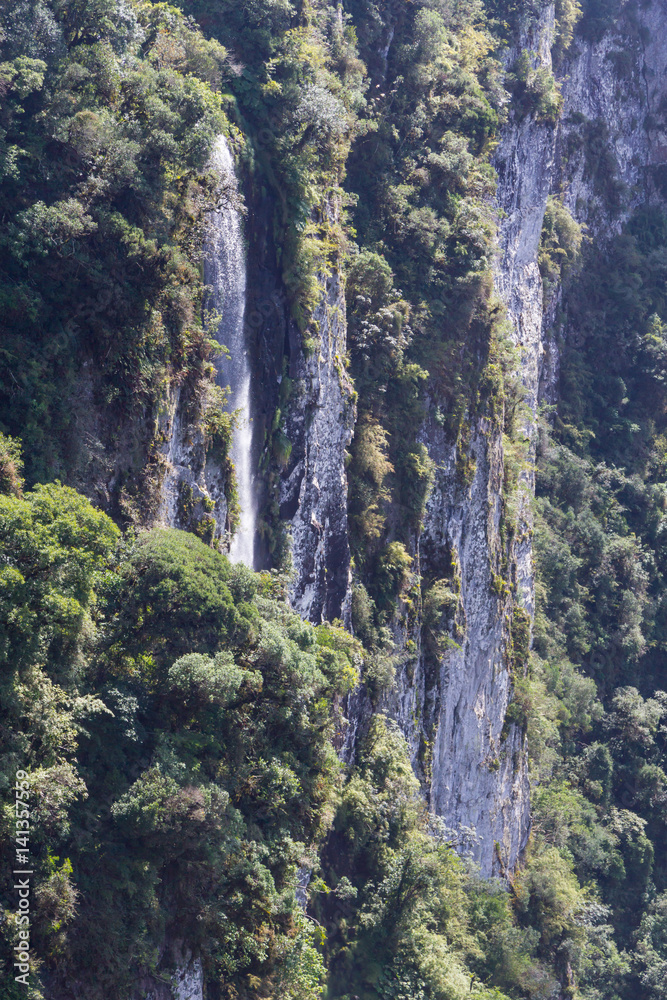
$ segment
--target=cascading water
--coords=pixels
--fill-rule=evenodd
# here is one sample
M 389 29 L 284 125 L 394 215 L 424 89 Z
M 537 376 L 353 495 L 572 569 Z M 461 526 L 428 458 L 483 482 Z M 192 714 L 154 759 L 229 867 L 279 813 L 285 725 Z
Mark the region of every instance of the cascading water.
M 230 546 L 230 559 L 253 567 L 256 523 L 256 505 L 253 469 L 253 427 L 250 408 L 251 398 L 251 374 L 244 328 L 246 297 L 246 255 L 240 211 L 232 204 L 238 189 L 232 155 L 225 137 L 220 135 L 216 141 L 211 159 L 212 167 L 231 196 L 230 202 L 217 209 L 211 219 L 205 269 L 206 282 L 213 289 L 213 305 L 221 316 L 217 338 L 229 351 L 229 356 L 219 359 L 218 384 L 230 387 L 229 409 L 238 415 L 232 441 L 231 458 L 235 468 L 241 514 L 239 526 Z

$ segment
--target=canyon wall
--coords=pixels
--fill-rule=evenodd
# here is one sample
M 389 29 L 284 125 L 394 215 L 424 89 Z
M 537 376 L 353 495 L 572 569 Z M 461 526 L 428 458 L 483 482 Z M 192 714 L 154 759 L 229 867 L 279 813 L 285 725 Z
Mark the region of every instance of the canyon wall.
M 532 505 L 538 410 L 542 401 L 554 403 L 557 397 L 558 337 L 577 333 L 557 328 L 562 289 L 552 289 L 546 300 L 538 260 L 543 220 L 549 196 L 559 196 L 591 240 L 601 240 L 620 229 L 631 211 L 651 192 L 667 155 L 663 116 L 667 54 L 667 7 L 658 2 L 639 11 L 631 23 L 621 22 L 598 41 L 577 40 L 569 57 L 553 68 L 554 8 L 551 4 L 523 32 L 519 46 L 504 55 L 509 69 L 522 50 L 530 53 L 532 68 L 554 72 L 564 101 L 558 122 L 542 121 L 537 113 L 522 118 L 512 110 L 493 159 L 497 174 L 498 253 L 494 265 L 494 288 L 507 309 L 511 339 L 518 350 L 527 407 L 523 427 L 526 456 L 511 512 L 503 503 L 504 453 L 501 433 L 484 418 L 471 428 L 466 458 L 474 473 L 470 484 L 462 484 L 454 449 L 434 419 L 424 424 L 421 437 L 436 465 L 435 481 L 415 555 L 422 572 L 430 562 L 454 560 L 460 589 L 459 618 L 462 636 L 434 670 L 425 663 L 423 639 L 418 629 L 397 635 L 400 643 L 412 638 L 419 653 L 399 667 L 397 691 L 384 702 L 407 736 L 433 811 L 443 818 L 461 848 L 474 857 L 484 874 L 503 873 L 515 867 L 531 827 L 526 739 L 519 726 L 505 721 L 512 694 L 510 654 L 512 605 L 498 579 L 504 575 L 514 584 L 516 603 L 533 616 Z M 584 138 L 587 128 L 603 132 L 610 156 L 610 177 L 595 177 Z M 617 180 L 620 202 L 610 205 L 599 182 Z M 513 538 L 509 551 L 503 549 L 502 519 L 514 518 Z
M 294 390 L 285 429 L 292 445 L 291 461 L 281 482 L 281 515 L 289 524 L 293 568 L 292 603 L 302 616 L 314 622 L 339 618 L 349 624 L 350 572 L 350 554 L 347 531 L 347 484 L 345 470 L 345 451 L 352 437 L 355 412 L 352 385 L 345 366 L 346 342 L 345 299 L 341 274 L 322 277 L 322 298 L 313 315 L 318 337 L 308 351 L 296 350 L 291 354 L 289 372 Z
M 533 494 L 536 423 L 540 401 L 555 401 L 557 388 L 560 288 L 552 289 L 546 302 L 537 256 L 548 197 L 557 195 L 594 240 L 619 229 L 629 210 L 639 203 L 667 155 L 667 141 L 660 120 L 667 57 L 667 11 L 661 2 L 640 10 L 629 32 L 622 25 L 596 41 L 576 40 L 569 57 L 552 66 L 555 21 L 553 4 L 523 29 L 519 46 L 504 55 L 510 69 L 522 50 L 529 53 L 533 68 L 555 73 L 564 103 L 557 121 L 510 111 L 493 160 L 497 175 L 497 253 L 493 266 L 495 292 L 506 307 L 511 338 L 518 351 L 527 407 L 523 419 L 524 459 L 512 505 L 504 494 L 505 446 L 500 428 L 487 417 L 473 418 L 464 457 L 470 476 L 460 476 L 461 457 L 437 421 L 429 416 L 418 434 L 436 467 L 424 525 L 414 545 L 415 568 L 436 575 L 440 564 L 454 567 L 459 599 L 448 648 L 435 665 L 426 655 L 422 628 L 399 613 L 393 626 L 399 652 L 396 687 L 378 706 L 398 721 L 406 736 L 432 810 L 444 819 L 461 848 L 472 854 L 486 875 L 511 871 L 525 846 L 530 826 L 529 787 L 525 732 L 506 716 L 512 697 L 511 644 L 514 607 L 534 613 L 531 503 Z M 268 425 L 284 373 L 292 383 L 282 427 L 292 447 L 278 482 L 280 516 L 290 535 L 293 606 L 307 619 L 350 618 L 350 555 L 347 535 L 345 453 L 353 432 L 355 396 L 345 367 L 346 331 L 343 277 L 336 270 L 321 277 L 321 299 L 314 316 L 315 337 L 305 342 L 282 302 L 272 336 L 258 335 L 277 357 L 255 358 L 254 407 Z M 593 176 L 582 136 L 588 127 L 604 127 L 623 196 L 621 209 L 612 211 Z M 350 726 L 345 757 L 352 760 L 355 734 L 370 710 L 369 700 L 360 692 L 349 701 Z M 180 433 L 177 414 L 172 420 L 172 443 Z M 336 217 L 340 207 L 332 202 L 328 210 Z M 630 48 L 633 59 L 620 58 Z

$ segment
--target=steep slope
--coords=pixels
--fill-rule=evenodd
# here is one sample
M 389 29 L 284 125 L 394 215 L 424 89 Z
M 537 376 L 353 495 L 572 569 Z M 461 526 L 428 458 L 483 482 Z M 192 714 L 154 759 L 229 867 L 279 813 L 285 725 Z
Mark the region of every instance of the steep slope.
M 123 986 L 144 1000 L 278 992 L 315 999 L 326 965 L 331 996 L 513 997 L 662 995 L 666 793 L 665 590 L 667 275 L 667 8 L 656 1 L 610 13 L 589 2 L 575 32 L 576 4 L 465 4 L 349 1 L 349 5 L 258 3 L 190 6 L 232 50 L 205 41 L 172 11 L 145 7 L 98 45 L 77 29 L 0 67 L 8 102 L 0 144 L 9 250 L 2 288 L 10 305 L 1 428 L 26 432 L 29 484 L 63 474 L 124 524 L 186 528 L 117 540 L 113 524 L 60 485 L 23 493 L 17 449 L 0 434 L 5 545 L 13 554 L 7 635 L 30 614 L 54 630 L 8 680 L 10 729 L 38 732 L 46 713 L 20 707 L 57 689 L 54 720 L 70 727 L 60 749 L 32 740 L 34 768 L 66 767 L 58 830 L 40 831 L 40 946 L 50 972 L 82 962 L 95 887 L 95 851 L 70 828 L 90 794 L 111 880 L 109 940 L 131 953 L 122 893 L 137 883 L 137 952 Z M 31 559 L 64 537 L 59 504 L 81 528 L 76 547 L 57 556 L 74 567 L 101 524 L 109 540 L 73 626 L 42 614 L 53 596 L 32 585 Z M 49 923 L 47 882 L 74 936 Z M 327 931 L 318 952 L 312 942 L 311 911 Z M 98 940 L 108 983 L 121 975 Z M 45 496 L 53 524 L 38 538 Z M 297 873 L 312 873 L 308 888 L 295 897 Z M 449 848 L 477 862 L 480 882 Z M 62 186 L 51 167 L 66 149 Z M 216 548 L 257 569 L 231 567 Z M 215 332 L 232 357 L 216 353 Z
M 529 89 L 537 74 L 555 78 L 563 100 L 556 113 L 535 98 L 511 109 L 493 160 L 497 173 L 498 251 L 494 264 L 494 285 L 508 312 L 509 338 L 517 349 L 526 404 L 520 416 L 519 470 L 508 496 L 506 462 L 516 462 L 512 444 L 488 416 L 475 417 L 469 429 L 464 457 L 471 474 L 461 479 L 461 451 L 435 417 L 438 396 L 432 398 L 418 436 L 435 466 L 424 517 L 411 551 L 423 580 L 438 578 L 444 565 L 457 583 L 455 621 L 449 628 L 457 647 L 429 659 L 426 625 L 401 613 L 394 623 L 394 640 L 399 653 L 396 690 L 381 697 L 379 707 L 400 722 L 433 811 L 445 821 L 460 849 L 473 855 L 486 875 L 515 869 L 531 828 L 525 725 L 512 709 L 514 686 L 525 668 L 525 635 L 521 635 L 535 609 L 532 539 L 538 409 L 542 401 L 557 402 L 560 337 L 577 335 L 559 328 L 560 281 L 543 281 L 543 223 L 551 199 L 558 199 L 594 241 L 618 232 L 635 208 L 658 189 L 666 145 L 661 120 L 667 50 L 664 6 L 655 3 L 627 15 L 599 37 L 578 37 L 553 66 L 552 53 L 559 27 L 552 4 L 525 25 L 518 44 L 502 56 L 509 72 L 529 53 L 516 87 Z M 299 388 L 286 428 L 299 456 L 282 489 L 283 511 L 294 527 L 295 607 L 313 620 L 341 613 L 348 595 L 348 544 L 341 513 L 344 450 L 349 441 L 351 412 L 344 370 L 331 358 L 344 352 L 344 319 L 338 276 L 329 280 L 317 314 L 322 347 L 290 368 Z M 369 696 L 358 694 L 349 701 L 350 728 L 344 755 L 349 761 L 372 712 Z M 395 28 L 389 24 L 378 73 L 385 77 Z M 601 134 L 607 151 L 596 163 L 592 143 Z M 309 420 L 300 413 L 305 403 L 313 409 Z
M 346 344 L 345 300 L 340 272 L 322 278 L 322 297 L 312 316 L 319 335 L 307 352 L 301 351 L 291 358 L 288 377 L 292 380 L 292 395 L 285 430 L 292 445 L 291 460 L 284 474 L 280 489 L 281 515 L 288 522 L 292 540 L 291 551 L 294 573 L 291 589 L 293 607 L 309 621 L 341 619 L 349 625 L 350 577 L 350 554 L 347 530 L 347 484 L 345 472 L 345 453 L 352 437 L 355 413 L 352 386 L 345 366 Z M 337 215 L 341 207 L 335 203 L 330 210 Z
M 539 262 L 543 221 L 549 197 L 558 195 L 594 240 L 619 230 L 652 184 L 650 167 L 660 166 L 663 154 L 662 136 L 655 112 L 664 96 L 665 9 L 657 3 L 643 10 L 625 35 L 622 22 L 597 41 L 575 40 L 570 56 L 558 64 L 555 76 L 562 90 L 562 109 L 557 121 L 544 120 L 544 114 L 512 111 L 493 159 L 498 175 L 498 247 L 494 275 L 497 292 L 506 305 L 512 340 L 519 350 L 527 410 L 522 419 L 527 447 L 514 498 L 515 533 L 508 575 L 515 582 L 518 605 L 534 613 L 534 578 L 532 548 L 532 510 L 537 413 L 541 400 L 555 401 L 559 353 L 554 328 L 560 292 L 552 283 L 545 298 Z M 494 593 L 493 582 L 501 570 L 501 520 L 508 515 L 502 504 L 505 457 L 500 437 L 487 420 L 472 429 L 469 453 L 475 472 L 469 488 L 458 487 L 455 450 L 433 421 L 425 425 L 422 439 L 438 467 L 419 546 L 421 568 L 453 552 L 465 624 L 461 649 L 445 656 L 430 690 L 420 664 L 412 675 L 400 673 L 398 697 L 387 701 L 417 753 L 423 733 L 434 733 L 428 785 L 431 806 L 460 836 L 485 871 L 513 869 L 527 838 L 530 816 L 525 738 L 518 727 L 505 722 L 512 695 L 507 600 Z M 503 56 L 510 69 L 524 51 L 530 53 L 531 72 L 551 72 L 555 26 L 554 5 L 549 5 L 524 31 L 519 46 Z M 579 140 L 584 123 L 600 128 L 605 123 L 606 160 L 596 176 L 591 176 L 588 153 Z M 622 40 L 634 36 L 632 63 L 620 62 Z M 615 183 L 623 193 L 610 205 L 608 191 Z

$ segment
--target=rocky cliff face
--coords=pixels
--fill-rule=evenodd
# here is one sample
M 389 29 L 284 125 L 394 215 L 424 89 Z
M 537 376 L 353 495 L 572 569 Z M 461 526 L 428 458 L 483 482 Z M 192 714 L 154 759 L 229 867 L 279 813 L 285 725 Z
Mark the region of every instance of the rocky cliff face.
M 455 564 L 459 590 L 459 625 L 456 646 L 429 669 L 422 654 L 412 679 L 402 670 L 394 708 L 402 726 L 410 731 L 414 755 L 424 731 L 432 734 L 424 777 L 432 809 L 454 831 L 458 844 L 474 856 L 485 876 L 513 869 L 526 842 L 531 821 L 525 736 L 518 726 L 505 720 L 513 693 L 509 660 L 512 607 L 507 582 L 516 582 L 516 601 L 532 615 L 533 597 L 530 503 L 535 484 L 531 464 L 534 448 L 529 445 L 529 462 L 520 476 L 514 511 L 507 510 L 503 496 L 504 464 L 502 433 L 487 419 L 479 417 L 471 428 L 465 463 L 473 472 L 467 483 L 462 479 L 456 451 L 434 420 L 423 428 L 423 440 L 436 464 L 436 474 L 418 550 L 422 570 L 450 555 Z M 498 174 L 498 253 L 494 268 L 495 290 L 506 306 L 513 339 L 520 350 L 521 370 L 529 410 L 523 431 L 532 440 L 543 354 L 543 289 L 537 259 L 546 201 L 551 190 L 554 156 L 554 126 L 538 124 L 532 116 L 519 120 L 509 118 L 494 161 Z M 537 23 L 525 31 L 519 50 L 506 54 L 510 66 L 522 48 L 532 52 L 534 63 L 550 69 L 554 19 L 553 7 L 548 7 Z M 501 524 L 509 517 L 515 520 L 514 540 L 508 551 Z
M 135 993 L 135 1000 L 201 1000 L 204 996 L 204 977 L 201 959 L 189 957 L 177 958 L 176 971 L 168 979 L 146 976 L 137 986 Z
M 255 521 L 255 501 L 251 466 L 254 459 L 249 408 L 250 371 L 245 323 L 247 265 L 240 199 L 232 151 L 226 138 L 219 135 L 212 153 L 211 168 L 219 180 L 220 205 L 209 218 L 204 257 L 204 273 L 210 293 L 208 306 L 220 316 L 216 338 L 226 351 L 217 357 L 217 383 L 223 389 L 229 385 L 228 409 L 239 414 L 230 454 L 236 466 L 237 489 L 243 506 L 236 542 L 240 537 L 244 560 L 252 565 Z M 207 410 L 216 403 L 211 385 L 203 393 L 186 395 L 180 387 L 169 393 L 160 422 L 161 453 L 163 476 L 158 518 L 164 524 L 196 532 L 227 543 L 228 527 L 227 466 L 208 445 L 205 428 Z
M 660 0 L 630 11 L 598 41 L 587 44 L 579 43 L 557 71 L 563 97 L 563 108 L 550 159 L 550 188 L 560 196 L 576 220 L 586 227 L 586 234 L 595 244 L 620 231 L 631 212 L 647 200 L 664 199 L 667 170 L 667 131 L 663 106 L 667 89 L 667 6 Z M 556 289 L 545 306 L 542 333 L 543 358 L 540 370 L 540 398 L 551 403 L 556 401 L 558 369 L 558 337 L 577 337 L 577 330 L 567 330 L 557 317 L 558 307 L 563 304 L 561 289 Z
M 249 418 L 255 423 L 254 444 L 235 440 L 232 454 L 239 482 L 239 460 L 247 457 L 255 473 L 260 455 L 259 437 L 265 433 L 264 466 L 276 461 L 270 450 L 271 427 L 279 404 L 279 385 L 285 376 L 292 384 L 280 425 L 291 447 L 274 489 L 278 494 L 280 517 L 290 537 L 292 571 L 291 602 L 303 617 L 314 622 L 342 617 L 349 625 L 350 555 L 347 533 L 347 490 L 344 453 L 352 437 L 355 410 L 353 389 L 345 367 L 346 347 L 345 299 L 342 278 L 337 271 L 320 277 L 321 297 L 312 319 L 313 338 L 303 338 L 290 315 L 287 300 L 277 277 L 275 250 L 268 236 L 270 209 L 248 189 L 246 231 L 248 254 L 230 253 L 223 243 L 226 237 L 237 243 L 241 225 L 233 205 L 216 214 L 222 218 L 212 229 L 208 252 L 208 279 L 218 290 L 214 304 L 222 316 L 220 340 L 226 344 L 245 342 L 252 359 L 249 390 Z M 187 528 L 207 517 L 215 521 L 215 536 L 227 544 L 228 534 L 225 470 L 207 454 L 201 424 L 207 400 L 201 401 L 198 414 L 188 412 L 186 400 L 176 393 L 166 406 L 163 421 L 163 460 L 165 468 L 159 517 L 165 524 Z M 270 489 L 255 477 L 253 504 L 270 506 Z M 261 538 L 255 538 L 256 566 L 272 563 Z M 222 358 L 219 381 L 223 387 L 236 371 Z M 327 208 L 333 223 L 339 218 L 340 205 L 333 199 Z M 240 286 L 247 300 L 242 309 L 237 301 Z M 239 491 L 241 503 L 247 507 L 248 489 Z M 236 189 L 237 181 L 222 177 L 226 187 Z M 248 276 L 228 274 L 248 267 Z M 225 170 L 231 169 L 231 158 L 225 158 Z M 240 455 L 241 445 L 249 455 Z
M 667 56 L 667 7 L 655 2 L 596 42 L 576 42 L 571 56 L 554 70 L 563 96 L 562 116 L 557 124 L 511 115 L 493 161 L 498 174 L 498 254 L 494 269 L 495 290 L 506 306 L 513 340 L 519 350 L 527 407 L 524 429 L 529 459 L 520 475 L 508 576 L 516 582 L 516 601 L 532 615 L 534 610 L 531 499 L 534 493 L 534 463 L 537 413 L 541 401 L 555 402 L 558 376 L 558 347 L 555 320 L 563 295 L 557 288 L 546 301 L 537 258 L 548 196 L 557 194 L 594 239 L 618 230 L 629 213 L 661 179 L 667 148 L 661 114 Z M 423 571 L 434 558 L 450 553 L 456 562 L 463 636 L 457 649 L 444 655 L 436 671 L 428 669 L 419 635 L 417 662 L 400 669 L 396 694 L 385 703 L 406 733 L 429 794 L 431 808 L 446 821 L 488 875 L 513 868 L 527 839 L 530 821 L 529 794 L 525 739 L 518 727 L 504 722 L 513 687 L 507 660 L 510 604 L 494 587 L 500 573 L 503 465 L 503 448 L 499 433 L 484 420 L 472 428 L 467 458 L 475 474 L 464 488 L 457 473 L 455 452 L 434 422 L 425 425 L 422 438 L 436 464 L 436 477 L 416 555 Z M 510 67 L 522 49 L 531 53 L 532 66 L 551 72 L 555 21 L 553 4 L 523 31 L 520 47 L 505 56 Z M 603 134 L 609 155 L 603 177 L 597 174 L 584 138 L 593 131 Z M 425 761 L 418 754 L 425 733 L 432 734 Z M 615 201 L 603 187 L 614 182 Z
M 508 511 L 503 498 L 504 457 L 501 431 L 486 418 L 478 418 L 470 428 L 465 462 L 471 474 L 462 478 L 456 452 L 435 420 L 427 420 L 419 435 L 437 467 L 422 533 L 415 543 L 416 568 L 435 573 L 439 564 L 454 565 L 458 591 L 454 645 L 434 662 L 427 655 L 421 627 L 397 618 L 395 641 L 403 650 L 415 643 L 398 672 L 396 689 L 381 706 L 398 721 L 407 737 L 432 807 L 476 858 L 485 874 L 513 869 L 527 838 L 530 820 L 525 735 L 505 718 L 513 690 L 509 656 L 513 602 L 503 578 L 516 584 L 516 602 L 532 614 L 534 610 L 531 507 L 536 417 L 541 399 L 554 401 L 558 374 L 558 331 L 554 323 L 562 295 L 557 288 L 546 301 L 537 258 L 547 197 L 557 194 L 595 239 L 619 228 L 627 212 L 645 196 L 646 187 L 660 183 L 667 163 L 667 135 L 660 117 L 667 60 L 667 8 L 656 2 L 638 12 L 633 20 L 595 42 L 576 41 L 570 56 L 553 70 L 551 52 L 555 27 L 553 4 L 523 31 L 520 47 L 506 54 L 510 67 L 521 50 L 531 53 L 533 67 L 554 71 L 563 95 L 563 113 L 557 125 L 511 112 L 493 161 L 497 171 L 498 252 L 494 267 L 495 288 L 507 309 L 512 338 L 519 350 L 527 406 L 524 427 L 528 459 L 521 474 L 513 511 Z M 346 521 L 345 450 L 351 438 L 354 418 L 353 392 L 344 365 L 346 331 L 342 278 L 336 272 L 322 279 L 322 297 L 314 318 L 319 335 L 306 347 L 283 302 L 276 305 L 272 334 L 258 336 L 273 357 L 263 357 L 257 408 L 270 415 L 276 403 L 283 353 L 287 353 L 292 389 L 283 428 L 293 447 L 279 484 L 281 518 L 290 525 L 293 568 L 292 601 L 301 614 L 311 620 L 349 616 L 350 563 Z M 617 175 L 617 203 L 610 201 L 584 141 L 592 129 L 602 133 L 610 155 L 606 171 Z M 190 437 L 191 455 L 179 462 L 185 446 L 176 444 L 172 465 L 201 470 L 192 477 L 198 482 L 202 474 L 195 441 Z M 351 702 L 350 755 L 356 726 L 370 706 L 359 696 Z M 186 440 L 175 410 L 171 442 Z M 508 548 L 503 521 L 514 518 L 513 540 Z
M 453 553 L 460 582 L 461 633 L 457 646 L 440 660 L 426 712 L 434 736 L 429 782 L 431 807 L 456 833 L 460 845 L 471 852 L 485 874 L 512 868 L 525 841 L 529 820 L 529 803 L 523 735 L 515 725 L 505 727 L 505 717 L 512 690 L 507 655 L 510 602 L 501 585 L 503 547 L 501 537 L 503 461 L 501 434 L 486 420 L 480 420 L 472 431 L 468 455 L 475 470 L 468 486 L 457 475 L 454 449 L 446 445 L 432 427 L 427 429 L 431 454 L 439 465 L 419 549 L 426 561 L 442 550 Z
M 322 280 L 322 298 L 313 318 L 320 335 L 310 351 L 296 350 L 291 354 L 290 373 L 294 391 L 286 428 L 292 447 L 291 463 L 281 484 L 281 516 L 290 523 L 294 574 L 291 595 L 293 604 L 302 616 L 314 622 L 341 617 L 349 625 L 350 557 L 347 530 L 347 486 L 345 472 L 345 451 L 352 437 L 354 418 L 353 389 L 345 368 L 346 334 L 344 292 L 340 275 L 335 273 Z
M 535 422 L 539 399 L 539 388 L 544 362 L 544 295 L 538 260 L 540 241 L 547 200 L 552 191 L 556 128 L 551 124 L 541 124 L 532 116 L 517 121 L 511 120 L 502 137 L 494 162 L 498 174 L 497 203 L 499 211 L 498 240 L 499 250 L 494 269 L 495 288 L 506 307 L 513 341 L 520 351 L 521 373 L 528 412 L 522 429 L 530 442 L 528 467 L 521 473 L 517 515 L 517 535 L 514 551 L 519 602 L 532 614 L 534 609 L 530 501 L 534 491 L 532 464 L 534 460 Z M 523 34 L 520 47 L 507 54 L 507 65 L 511 66 L 522 49 L 533 53 L 533 65 L 552 72 L 551 48 L 554 36 L 554 9 L 550 4 L 537 22 Z
M 212 538 L 225 539 L 227 526 L 226 471 L 219 462 L 207 454 L 206 440 L 202 425 L 207 404 L 207 398 L 187 399 L 182 392 L 177 389 L 168 396 L 159 423 L 159 431 L 162 441 L 161 452 L 162 478 L 157 519 L 160 523 L 185 530 L 197 530 L 209 525 Z

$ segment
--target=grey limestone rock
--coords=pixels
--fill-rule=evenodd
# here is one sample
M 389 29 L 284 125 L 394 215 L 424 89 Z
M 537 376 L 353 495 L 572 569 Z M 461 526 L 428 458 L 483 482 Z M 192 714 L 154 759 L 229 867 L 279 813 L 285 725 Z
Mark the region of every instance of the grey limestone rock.
M 293 446 L 293 462 L 281 486 L 281 510 L 290 520 L 294 574 L 291 595 L 293 605 L 303 617 L 315 622 L 337 618 L 349 621 L 350 557 L 347 529 L 347 484 L 345 470 L 345 451 L 351 440 L 355 413 L 353 389 L 344 364 L 346 345 L 345 299 L 340 275 L 335 273 L 322 279 L 322 299 L 313 316 L 319 334 L 312 350 L 296 354 L 290 374 L 296 387 L 287 427 Z

